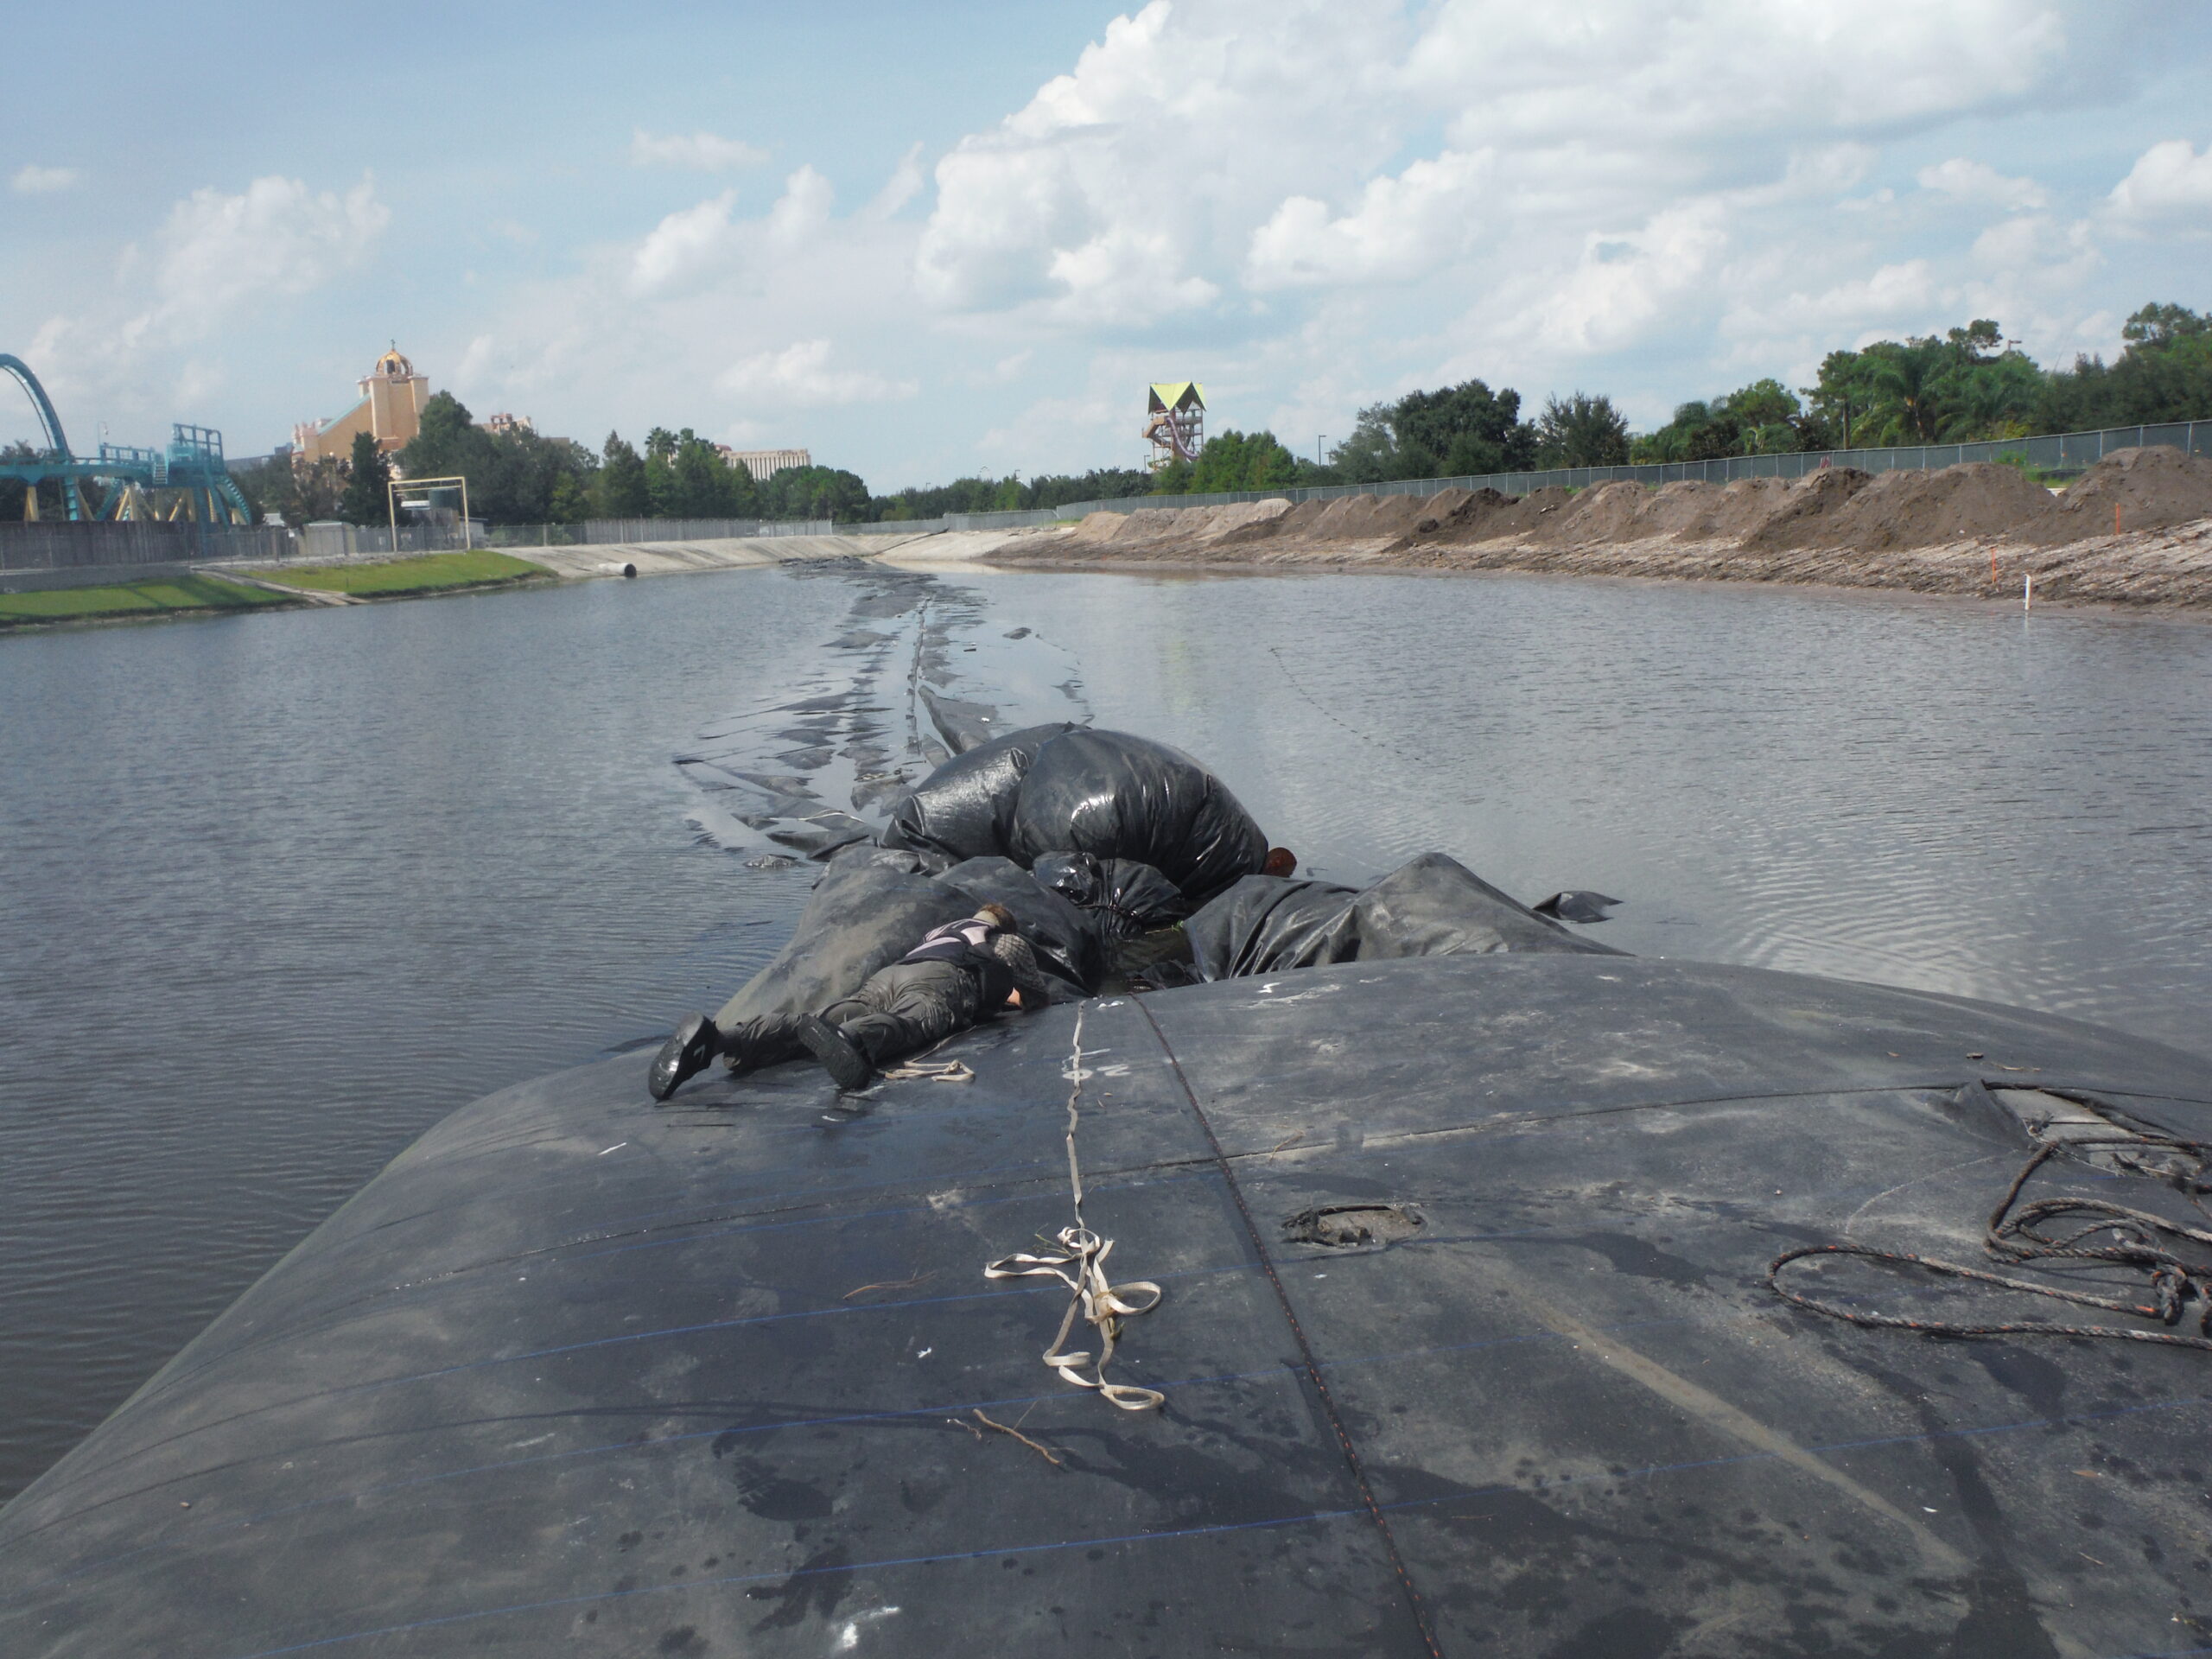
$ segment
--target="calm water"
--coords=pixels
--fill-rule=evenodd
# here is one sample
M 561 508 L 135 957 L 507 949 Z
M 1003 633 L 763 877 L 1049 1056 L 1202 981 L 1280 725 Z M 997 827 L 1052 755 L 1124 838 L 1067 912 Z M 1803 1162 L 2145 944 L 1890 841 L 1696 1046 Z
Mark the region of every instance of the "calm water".
M 734 574 L 0 640 L 0 1497 L 48 1465 L 388 1158 L 453 1107 L 503 1084 L 653 1039 L 677 1011 L 714 1003 L 782 942 L 806 874 L 748 868 L 742 833 L 674 762 L 687 755 L 851 785 L 815 745 L 826 716 L 791 711 L 854 689 L 893 749 L 911 740 L 909 678 L 997 704 L 1002 719 L 1084 718 L 1160 734 L 1210 760 L 1268 825 L 1324 873 L 1359 879 L 1436 846 L 1523 897 L 1590 886 L 1630 901 L 1596 936 L 1624 948 L 1885 980 L 2042 1007 L 2212 1050 L 2212 627 L 1880 597 L 1499 578 L 1325 576 L 1214 580 L 964 574 L 929 578 L 828 570 Z M 904 666 L 925 637 L 952 671 Z

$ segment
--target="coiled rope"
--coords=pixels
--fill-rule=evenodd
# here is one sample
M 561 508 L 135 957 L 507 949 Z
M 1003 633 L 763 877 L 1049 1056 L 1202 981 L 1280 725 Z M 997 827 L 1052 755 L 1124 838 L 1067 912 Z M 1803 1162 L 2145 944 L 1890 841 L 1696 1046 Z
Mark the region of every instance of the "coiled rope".
M 2068 1152 L 2107 1151 L 2119 1169 L 2175 1189 L 2212 1223 L 2202 1200 L 2212 1143 L 2184 1139 L 2138 1119 L 2140 1129 L 2044 1141 L 2029 1158 L 1986 1222 L 1984 1248 L 1997 1261 L 2025 1264 L 2079 1262 L 2122 1268 L 2145 1276 L 2136 1299 L 2098 1295 L 1917 1255 L 1852 1244 L 1808 1245 L 1786 1252 L 1770 1264 L 1766 1281 L 1775 1293 L 1797 1307 L 1863 1327 L 1898 1329 L 1954 1338 L 2043 1336 L 2120 1340 L 2212 1351 L 2212 1267 L 2179 1256 L 2164 1241 L 2176 1239 L 2212 1248 L 2212 1230 L 2186 1224 L 2136 1208 L 2084 1196 L 2045 1198 L 2016 1207 L 2024 1189 L 2045 1164 Z M 1971 1322 L 1921 1319 L 1843 1306 L 1785 1286 L 1779 1276 L 1793 1262 L 1847 1255 L 2177 1326 L 2194 1302 L 2196 1334 L 2102 1325 L 2079 1325 L 2037 1320 Z M 2090 1109 L 2107 1121 L 2131 1114 L 2086 1096 L 2044 1090 Z M 2086 1224 L 2051 1228 L 2063 1217 Z
M 1050 1276 L 1070 1289 L 1071 1299 L 1058 1331 L 1041 1361 L 1070 1383 L 1099 1392 L 1108 1402 L 1124 1410 L 1139 1411 L 1162 1407 L 1166 1395 L 1159 1390 L 1109 1381 L 1104 1373 L 1118 1343 L 1122 1319 L 1151 1312 L 1163 1298 L 1161 1287 L 1152 1281 L 1112 1285 L 1104 1269 L 1115 1243 L 1090 1230 L 1084 1218 L 1084 1189 L 1077 1145 L 1081 1089 L 1084 1078 L 1082 1038 L 1085 1009 L 1078 1007 L 1074 1033 L 1065 1138 L 1074 1224 L 1057 1233 L 1058 1251 L 1049 1254 L 1019 1253 L 994 1261 L 983 1271 L 987 1281 Z M 1095 1363 L 1090 1351 L 1065 1351 L 1078 1318 L 1097 1332 L 1099 1348 Z

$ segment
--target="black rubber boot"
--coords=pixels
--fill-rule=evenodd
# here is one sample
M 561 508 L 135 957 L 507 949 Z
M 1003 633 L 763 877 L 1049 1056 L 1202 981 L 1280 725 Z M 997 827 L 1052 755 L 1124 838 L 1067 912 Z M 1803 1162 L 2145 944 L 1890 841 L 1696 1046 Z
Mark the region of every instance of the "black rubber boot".
M 841 1033 L 817 1015 L 808 1014 L 796 1021 L 796 1034 L 802 1044 L 820 1062 L 843 1092 L 856 1092 L 867 1087 L 874 1078 L 874 1068 L 865 1055 Z
M 683 1082 L 705 1069 L 721 1051 L 720 1033 L 706 1015 L 695 1014 L 682 1020 L 656 1055 L 649 1073 L 649 1091 L 656 1101 L 666 1101 Z

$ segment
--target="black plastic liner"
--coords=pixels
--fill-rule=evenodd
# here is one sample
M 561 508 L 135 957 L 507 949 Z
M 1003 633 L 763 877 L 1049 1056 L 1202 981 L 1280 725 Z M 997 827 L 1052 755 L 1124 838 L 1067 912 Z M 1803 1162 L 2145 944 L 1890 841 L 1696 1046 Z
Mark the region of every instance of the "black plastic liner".
M 1122 733 L 1077 728 L 1039 748 L 1022 779 L 1011 823 L 1009 855 L 1027 867 L 1049 853 L 1088 852 L 1102 859 L 1125 859 L 1152 865 L 1195 902 L 1202 902 L 1240 877 L 1262 869 L 1268 851 L 1266 836 L 1224 784 L 1192 758 L 1166 744 Z
M 1019 729 L 956 754 L 893 806 L 881 840 L 886 846 L 938 852 L 954 861 L 976 857 L 1007 855 L 1011 849 L 1013 820 L 1019 791 L 1025 774 L 1045 744 L 1075 728 L 1065 722 Z
M 834 854 L 805 906 L 791 942 L 719 1010 L 715 1021 L 722 1031 L 734 1032 L 747 1020 L 770 1014 L 814 1012 L 854 993 L 870 975 L 902 957 L 932 928 L 973 913 L 978 902 L 961 890 L 931 879 L 914 854 L 869 846 L 853 846 Z
M 881 840 L 886 846 L 933 851 L 955 860 L 1003 855 L 1026 868 L 1048 855 L 1075 853 L 1151 866 L 1195 903 L 1264 866 L 1268 848 L 1265 836 L 1224 785 L 1196 760 L 1169 746 L 1127 734 L 1049 724 L 1014 732 L 963 753 L 940 767 L 893 806 Z M 1131 876 L 1131 901 L 1140 903 L 1141 878 Z
M 1038 857 L 1030 871 L 1039 886 L 1051 889 L 1080 908 L 1095 913 L 1101 931 L 1109 938 L 1124 938 L 1176 923 L 1190 915 L 1192 906 L 1179 887 L 1153 866 L 1126 859 L 1101 859 L 1090 853 L 1057 853 Z
M 1447 855 L 1433 852 L 1414 859 L 1364 891 L 1314 880 L 1249 875 L 1194 914 L 1185 925 L 1198 970 L 1205 979 L 1226 979 L 1339 963 L 1414 957 L 1538 952 L 1618 955 L 1610 948 L 1577 937 L 1485 882 Z
M 1704 963 L 1521 953 L 1347 964 L 1085 1004 L 1066 1007 L 976 1027 L 938 1053 L 974 1067 L 973 1083 L 894 1082 L 842 1103 L 816 1067 L 704 1078 L 657 1110 L 638 1053 L 510 1089 L 461 1110 L 398 1157 L 62 1462 L 0 1512 L 0 1651 L 13 1659 L 361 1654 L 385 1659 L 988 1654 L 1098 1659 L 1234 1653 L 1665 1659 L 1713 1654 L 1946 1656 L 1950 1659 L 2170 1652 L 2202 1641 L 2172 1620 L 2204 1599 L 2202 1430 L 2212 1356 L 2118 1342 L 1945 1341 L 1854 1327 L 1784 1305 L 1764 1277 L 1784 1249 L 1837 1240 L 1958 1257 L 2026 1154 L 2036 1085 L 2099 1094 L 2177 1131 L 2212 1135 L 2212 1061 L 2057 1018 L 1947 997 Z M 982 1266 L 1071 1224 L 1065 1103 L 1078 1082 L 1085 1220 L 1115 1243 L 1110 1277 L 1158 1281 L 1166 1299 L 1123 1328 L 1112 1375 L 1166 1393 L 1163 1411 L 1122 1414 L 1040 1365 L 1067 1300 L 1051 1281 L 986 1281 Z M 1942 1314 L 1984 1301 L 1858 1266 L 1834 1292 Z M 2110 1196 L 2107 1173 L 2068 1159 L 2036 1190 Z

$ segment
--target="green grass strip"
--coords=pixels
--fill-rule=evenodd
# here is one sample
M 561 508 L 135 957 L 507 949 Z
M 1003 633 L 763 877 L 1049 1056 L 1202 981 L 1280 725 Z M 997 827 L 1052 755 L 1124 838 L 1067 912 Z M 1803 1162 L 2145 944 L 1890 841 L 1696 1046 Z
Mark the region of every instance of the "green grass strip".
M 0 627 L 30 623 L 191 611 L 245 609 L 287 602 L 284 595 L 211 577 L 188 575 L 126 584 L 70 588 L 0 594 Z
M 291 587 L 363 595 L 388 595 L 430 591 L 446 588 L 506 582 L 550 574 L 541 567 L 498 552 L 481 550 L 372 563 L 309 567 L 289 567 L 267 573 L 270 580 Z

